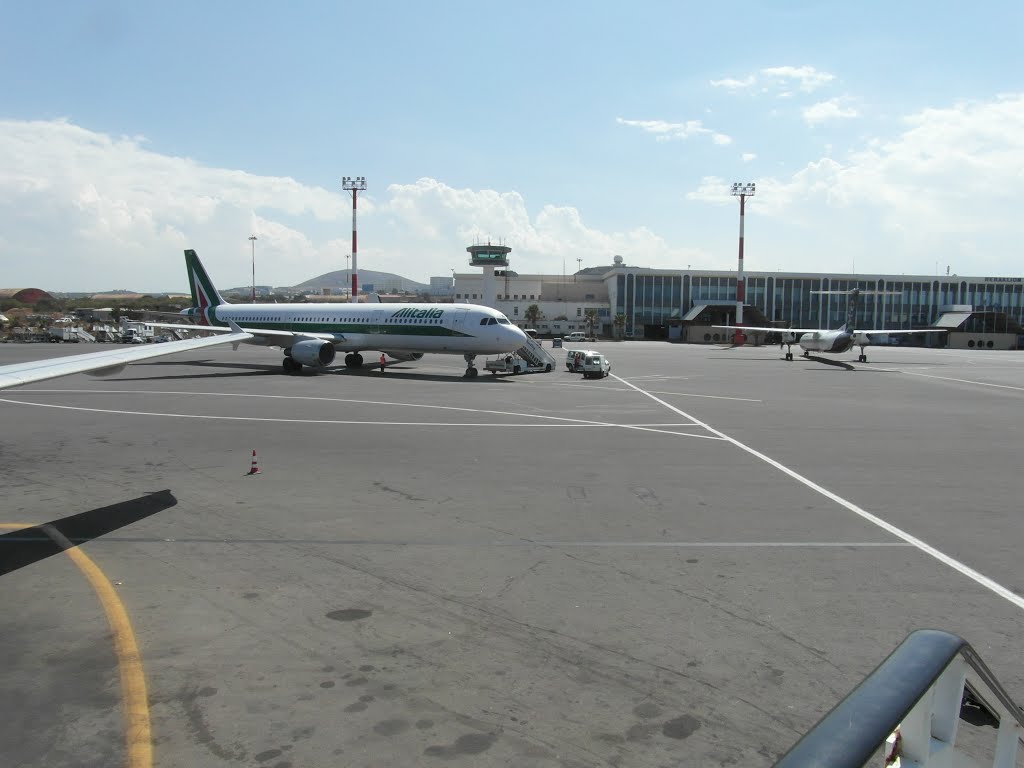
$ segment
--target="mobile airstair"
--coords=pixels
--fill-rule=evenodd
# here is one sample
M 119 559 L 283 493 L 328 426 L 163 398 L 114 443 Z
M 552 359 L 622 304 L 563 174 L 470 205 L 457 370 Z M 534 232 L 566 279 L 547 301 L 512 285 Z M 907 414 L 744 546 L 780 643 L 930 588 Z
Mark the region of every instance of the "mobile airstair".
M 526 360 L 532 369 L 535 368 L 540 371 L 549 372 L 555 369 L 557 365 L 556 359 L 542 347 L 541 343 L 529 337 L 526 344 L 517 350 L 517 355 Z
M 87 342 L 91 342 L 95 343 L 97 341 L 96 337 L 78 326 L 72 329 L 74 334 L 80 341 Z
M 861 768 L 866 765 L 924 768 L 955 767 L 990 765 L 994 768 L 1014 768 L 1019 744 L 1024 738 L 1024 715 L 976 652 L 963 638 L 939 630 L 915 630 L 864 680 L 775 764 L 775 768 Z M 981 748 L 985 755 L 971 754 L 957 746 L 958 729 L 965 723 L 988 733 L 992 744 L 975 744 L 976 738 L 968 739 L 974 750 Z
M 506 355 L 486 361 L 484 368 L 493 375 L 501 373 L 521 374 L 526 373 L 551 372 L 556 366 L 556 360 L 544 350 L 540 343 L 532 339 L 528 339 L 527 344 L 520 348 L 513 354 Z

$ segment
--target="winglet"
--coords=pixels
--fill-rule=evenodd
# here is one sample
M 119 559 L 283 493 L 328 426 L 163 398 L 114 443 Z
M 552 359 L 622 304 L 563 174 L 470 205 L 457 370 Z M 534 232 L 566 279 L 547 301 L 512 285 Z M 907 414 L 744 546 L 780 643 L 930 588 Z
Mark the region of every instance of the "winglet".
M 227 319 L 227 322 L 232 333 L 235 334 L 240 334 L 247 333 L 231 319 Z M 232 342 L 232 350 L 236 352 L 242 340 L 239 340 Z

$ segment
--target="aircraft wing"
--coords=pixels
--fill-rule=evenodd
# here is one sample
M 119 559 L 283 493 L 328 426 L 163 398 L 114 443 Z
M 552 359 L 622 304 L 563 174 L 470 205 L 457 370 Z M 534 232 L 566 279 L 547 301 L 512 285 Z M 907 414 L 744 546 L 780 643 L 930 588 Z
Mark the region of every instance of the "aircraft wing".
M 713 325 L 712 328 L 727 329 L 737 329 L 747 331 L 772 332 L 779 333 L 809 333 L 822 332 L 826 329 L 816 328 L 790 328 L 768 327 L 760 327 L 744 325 L 743 326 L 729 325 Z
M 228 335 L 154 344 L 126 349 L 120 349 L 0 366 L 0 390 L 78 373 L 92 373 L 96 375 L 104 375 L 120 371 L 129 363 L 196 349 L 230 343 L 237 343 L 252 338 L 252 334 L 242 331 L 237 326 Z
M 853 334 L 862 334 L 869 335 L 873 334 L 884 335 L 907 334 L 912 334 L 930 332 L 947 332 L 951 329 L 945 328 L 925 328 L 923 329 L 906 330 L 896 329 L 887 330 L 883 329 L 854 330 Z
M 241 328 L 244 332 L 250 334 L 250 338 L 287 339 L 320 339 L 334 343 L 345 340 L 340 334 L 309 332 L 303 331 L 296 332 L 283 330 L 254 328 Z M 146 322 L 145 324 L 152 327 L 193 331 L 198 330 L 219 333 L 231 333 L 232 329 L 228 327 L 215 326 Z

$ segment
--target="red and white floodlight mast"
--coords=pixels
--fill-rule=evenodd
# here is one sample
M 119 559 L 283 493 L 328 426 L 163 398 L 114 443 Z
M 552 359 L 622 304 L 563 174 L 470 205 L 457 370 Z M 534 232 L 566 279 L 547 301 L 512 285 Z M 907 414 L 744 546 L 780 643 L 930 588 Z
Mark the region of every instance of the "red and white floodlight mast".
M 740 217 L 737 285 L 737 302 L 735 323 L 738 327 L 743 325 L 743 307 L 745 300 L 744 267 L 744 232 L 745 198 L 755 194 L 755 183 L 733 183 L 731 190 L 731 195 L 740 197 Z M 746 339 L 740 328 L 736 328 L 733 343 L 737 345 L 742 345 Z
M 252 257 L 252 294 L 251 303 L 255 304 L 256 300 L 255 287 L 255 243 L 258 238 L 254 234 L 248 238 L 251 243 Z
M 352 192 L 352 231 L 351 274 L 351 286 L 350 301 L 355 303 L 358 299 L 357 254 L 357 229 L 356 225 L 357 197 L 358 191 L 365 191 L 367 187 L 366 177 L 343 177 L 342 182 L 343 190 Z

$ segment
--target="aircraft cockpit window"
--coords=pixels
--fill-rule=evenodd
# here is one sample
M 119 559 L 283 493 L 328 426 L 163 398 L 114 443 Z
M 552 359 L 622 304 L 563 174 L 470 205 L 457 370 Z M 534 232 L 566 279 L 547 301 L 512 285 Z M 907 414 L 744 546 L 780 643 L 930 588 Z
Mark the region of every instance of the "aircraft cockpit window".
M 506 318 L 502 317 L 497 319 L 497 323 L 500 324 L 506 325 L 510 324 L 510 321 Z
M 480 325 L 486 325 L 487 323 L 488 318 L 482 318 L 480 322 Z

